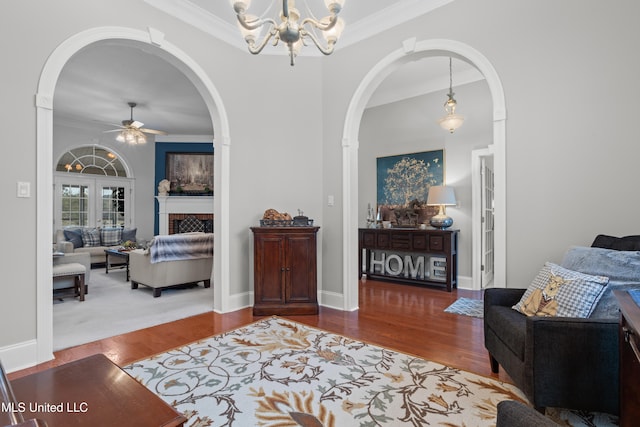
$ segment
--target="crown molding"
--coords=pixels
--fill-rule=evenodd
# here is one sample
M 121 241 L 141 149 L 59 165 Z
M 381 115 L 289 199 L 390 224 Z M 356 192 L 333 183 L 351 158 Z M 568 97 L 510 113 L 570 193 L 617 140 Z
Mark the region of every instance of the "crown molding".
M 371 108 L 401 101 L 411 98 L 426 95 L 444 90 L 448 91 L 449 87 L 449 80 L 448 76 L 443 76 L 432 79 L 422 80 L 417 78 L 405 79 L 404 82 L 394 79 L 394 83 L 389 86 L 380 85 L 372 95 L 366 107 Z M 484 80 L 484 78 L 480 72 L 474 68 L 463 71 L 455 74 L 455 84 L 454 88 Z
M 336 49 L 349 46 L 376 35 L 383 31 L 402 24 L 417 17 L 428 13 L 455 0 L 399 0 L 373 14 L 352 23 L 347 23 L 344 34 L 336 45 Z M 218 17 L 188 0 L 143 0 L 148 4 L 195 27 L 208 34 L 239 49 L 246 51 L 247 47 L 236 26 Z M 283 55 L 288 54 L 283 50 L 268 45 L 262 53 L 268 54 Z M 304 49 L 300 56 L 320 56 L 321 54 L 313 49 Z
M 236 27 L 221 19 L 202 8 L 187 0 L 143 0 L 148 4 L 197 28 L 210 35 L 235 47 L 244 50 L 246 49 L 246 44 L 240 35 L 239 31 Z
M 339 39 L 339 47 L 345 47 L 354 44 L 371 37 L 396 26 L 403 24 L 417 17 L 428 13 L 438 8 L 453 2 L 455 0 L 402 0 L 394 2 L 389 6 L 373 14 L 352 23 L 347 23 L 345 29 L 343 36 Z
M 207 143 L 212 144 L 214 140 L 213 135 L 157 135 L 155 139 L 156 143 L 160 142 L 177 143 Z

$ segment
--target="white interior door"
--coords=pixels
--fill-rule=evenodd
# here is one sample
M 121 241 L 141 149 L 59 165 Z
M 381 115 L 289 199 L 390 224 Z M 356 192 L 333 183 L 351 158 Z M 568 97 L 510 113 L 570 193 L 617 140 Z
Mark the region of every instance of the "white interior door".
M 481 157 L 481 210 L 482 214 L 481 223 L 481 252 L 482 256 L 481 275 L 481 288 L 489 287 L 493 281 L 494 275 L 494 229 L 495 225 L 494 216 L 494 172 L 488 161 L 488 157 Z

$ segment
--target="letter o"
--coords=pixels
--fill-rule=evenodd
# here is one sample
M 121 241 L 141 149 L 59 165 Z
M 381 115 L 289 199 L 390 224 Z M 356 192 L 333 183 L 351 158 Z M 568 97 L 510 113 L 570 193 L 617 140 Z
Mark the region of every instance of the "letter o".
M 395 254 L 392 254 L 387 257 L 385 264 L 385 268 L 386 272 L 390 275 L 396 276 L 400 275 L 403 271 L 404 269 L 403 262 L 401 257 Z M 397 265 L 397 269 L 396 270 L 392 269 L 391 264 L 391 260 L 396 260 Z

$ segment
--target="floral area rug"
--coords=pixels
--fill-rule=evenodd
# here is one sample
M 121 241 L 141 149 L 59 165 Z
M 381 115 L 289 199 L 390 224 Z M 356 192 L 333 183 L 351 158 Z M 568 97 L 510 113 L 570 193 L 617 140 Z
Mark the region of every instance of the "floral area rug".
M 361 426 L 495 426 L 497 402 L 509 399 L 526 401 L 522 393 L 514 386 L 419 358 L 355 340 L 276 317 L 272 317 L 232 331 L 170 351 L 130 365 L 123 369 L 190 419 L 185 425 L 191 427 L 218 426 Z

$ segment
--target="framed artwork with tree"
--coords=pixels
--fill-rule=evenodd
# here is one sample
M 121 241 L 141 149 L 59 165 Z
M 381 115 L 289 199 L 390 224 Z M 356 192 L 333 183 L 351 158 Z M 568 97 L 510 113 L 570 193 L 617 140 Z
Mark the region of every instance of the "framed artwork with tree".
M 383 221 L 390 221 L 393 226 L 400 227 L 415 227 L 428 221 L 432 216 L 437 214 L 438 207 L 426 205 L 429 188 L 433 186 L 444 185 L 444 149 L 430 151 L 390 156 L 377 158 L 377 201 L 378 207 Z

